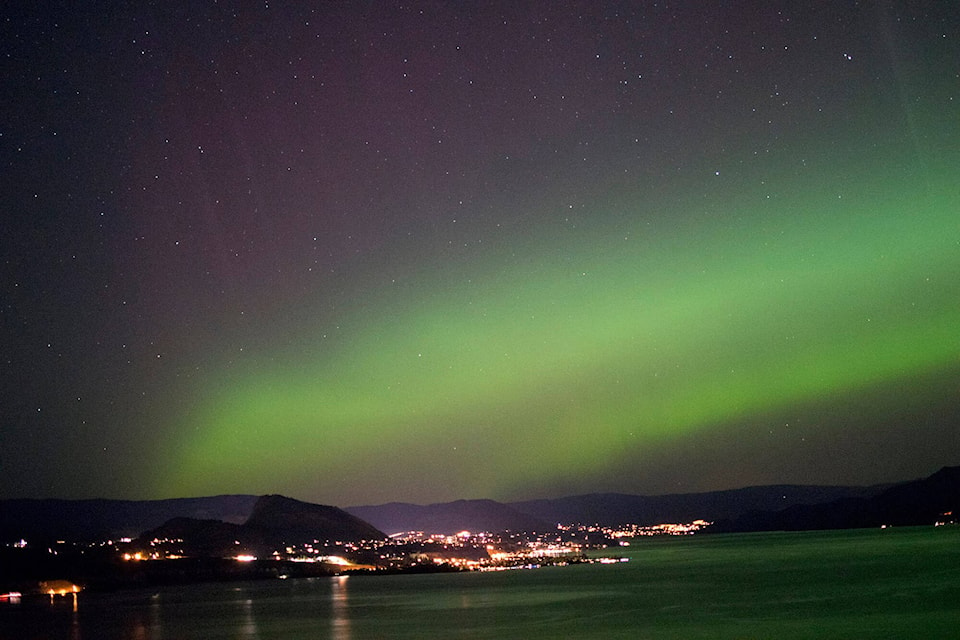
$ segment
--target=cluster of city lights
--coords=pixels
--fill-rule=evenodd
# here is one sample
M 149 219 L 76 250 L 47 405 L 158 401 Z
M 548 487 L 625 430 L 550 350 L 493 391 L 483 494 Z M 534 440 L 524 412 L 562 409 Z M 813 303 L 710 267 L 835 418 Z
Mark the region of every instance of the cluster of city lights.
M 410 531 L 392 535 L 387 538 L 357 542 L 317 540 L 285 545 L 272 551 L 250 548 L 238 540 L 221 557 L 240 563 L 268 562 L 317 563 L 318 571 L 335 573 L 425 570 L 487 571 L 532 568 L 580 563 L 614 564 L 628 560 L 620 557 L 598 557 L 589 551 L 616 545 L 627 546 L 630 538 L 660 535 L 691 535 L 710 525 L 703 519 L 687 523 L 668 523 L 649 526 L 630 524 L 613 527 L 596 525 L 560 524 L 553 530 L 540 533 L 528 532 L 478 532 L 436 533 L 421 531 Z M 54 556 L 69 549 L 100 548 L 111 550 L 126 562 L 151 562 L 189 558 L 189 543 L 181 538 L 154 538 L 148 541 L 119 538 L 83 545 L 59 541 L 46 550 Z M 62 580 L 41 583 L 39 592 L 54 597 L 78 594 L 81 586 Z M 21 597 L 19 592 L 0 594 L 0 600 L 15 601 Z M 30 543 L 23 539 L 6 546 L 25 550 Z M 279 572 L 280 577 L 299 574 L 288 569 Z

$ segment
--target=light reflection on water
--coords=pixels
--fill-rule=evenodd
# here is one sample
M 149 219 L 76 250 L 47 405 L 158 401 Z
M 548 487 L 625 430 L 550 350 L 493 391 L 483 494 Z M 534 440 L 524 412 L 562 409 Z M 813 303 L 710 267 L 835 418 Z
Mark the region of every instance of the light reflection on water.
M 259 635 L 256 622 L 254 617 L 253 606 L 253 599 L 247 598 L 242 601 L 242 609 L 240 629 L 240 633 L 239 637 L 243 640 L 259 640 Z
M 78 594 L 75 592 L 71 594 L 72 598 L 71 617 L 71 632 L 70 636 L 71 640 L 81 640 L 81 633 L 79 615 L 79 605 Z
M 338 576 L 332 579 L 331 598 L 331 607 L 332 611 L 331 620 L 331 637 L 335 640 L 350 640 L 351 636 L 350 631 L 350 617 L 348 605 L 348 595 L 347 584 L 348 576 Z
M 0 640 L 317 640 L 366 640 L 372 638 L 680 638 L 805 638 L 858 637 L 953 638 L 960 619 L 960 527 L 950 531 L 860 532 L 713 537 L 701 539 L 639 541 L 627 551 L 632 562 L 492 573 L 341 577 L 180 586 L 109 593 L 81 592 L 76 604 L 67 598 L 24 597 L 21 603 L 0 605 Z

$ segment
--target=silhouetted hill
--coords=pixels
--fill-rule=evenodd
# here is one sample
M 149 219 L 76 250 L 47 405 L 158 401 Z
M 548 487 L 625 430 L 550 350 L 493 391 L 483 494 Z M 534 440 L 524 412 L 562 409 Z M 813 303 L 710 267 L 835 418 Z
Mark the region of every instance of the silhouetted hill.
M 960 467 L 945 467 L 929 477 L 892 486 L 872 496 L 843 498 L 823 504 L 799 505 L 776 511 L 756 511 L 716 523 L 710 530 L 719 532 L 770 531 L 779 530 L 790 531 L 874 527 L 885 525 L 907 526 L 932 524 L 938 521 L 955 519 L 960 507 Z
M 248 518 L 258 497 L 251 495 L 224 495 L 222 496 L 146 501 L 104 500 L 13 499 L 0 501 L 0 544 L 23 539 L 39 542 L 57 540 L 84 541 L 97 541 L 111 538 L 134 537 L 146 530 L 154 528 L 175 517 L 188 517 L 196 519 L 211 519 L 240 524 Z
M 291 543 L 298 543 L 316 540 L 345 541 L 354 541 L 385 538 L 384 533 L 373 526 L 368 522 L 337 507 L 308 503 L 278 495 L 270 495 L 259 498 L 247 522 L 243 525 L 245 529 L 254 529 L 264 533 L 266 538 L 281 540 Z
M 310 542 L 356 541 L 386 538 L 384 534 L 366 522 L 336 507 L 303 502 L 277 495 L 268 495 L 258 499 L 248 520 L 240 525 L 213 520 L 201 520 L 186 518 L 175 518 L 152 530 L 142 533 L 138 542 L 145 550 L 152 539 L 181 540 L 171 547 L 178 553 L 190 556 L 224 557 L 250 553 L 259 555 L 289 546 Z
M 183 540 L 178 545 L 181 554 L 196 557 L 224 557 L 247 553 L 261 547 L 262 540 L 257 533 L 249 531 L 242 525 L 207 519 L 203 520 L 181 517 L 177 517 L 154 529 L 142 533 L 138 540 L 145 549 L 151 540 Z
M 429 533 L 453 534 L 462 531 L 541 531 L 555 528 L 555 524 L 550 523 L 529 514 L 520 512 L 508 505 L 491 500 L 460 500 L 452 502 L 423 505 L 396 502 L 380 505 L 347 507 L 347 511 L 392 534 L 409 531 L 423 531 Z

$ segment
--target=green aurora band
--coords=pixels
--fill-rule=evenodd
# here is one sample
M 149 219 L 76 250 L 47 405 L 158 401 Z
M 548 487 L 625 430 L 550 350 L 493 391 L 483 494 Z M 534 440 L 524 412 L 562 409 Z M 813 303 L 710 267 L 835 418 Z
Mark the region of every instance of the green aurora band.
M 400 294 L 384 289 L 366 297 L 340 323 L 338 335 L 320 338 L 330 327 L 310 330 L 298 350 L 278 349 L 244 371 L 226 371 L 201 389 L 203 399 L 183 415 L 173 464 L 156 481 L 170 496 L 238 491 L 272 492 L 308 486 L 335 499 L 350 494 L 352 485 L 378 483 L 378 498 L 406 499 L 429 483 L 449 486 L 450 497 L 504 497 L 560 477 L 591 477 L 628 459 L 641 460 L 676 438 L 788 412 L 828 398 L 856 399 L 884 384 L 912 381 L 957 366 L 960 349 L 960 196 L 949 171 L 909 184 L 869 177 L 845 189 L 766 201 L 760 192 L 710 206 L 713 215 L 689 215 L 703 200 L 671 205 L 686 215 L 639 224 L 644 208 L 605 204 L 620 215 L 589 228 L 514 238 L 474 259 L 443 270 L 424 267 L 414 288 Z

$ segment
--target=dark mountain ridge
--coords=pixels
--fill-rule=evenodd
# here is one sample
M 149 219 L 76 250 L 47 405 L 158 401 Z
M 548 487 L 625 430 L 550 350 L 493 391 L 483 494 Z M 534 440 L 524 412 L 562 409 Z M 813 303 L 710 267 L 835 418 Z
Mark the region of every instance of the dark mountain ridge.
M 219 495 L 221 496 L 142 501 L 97 499 L 81 500 L 37 499 L 13 499 L 0 501 L 0 544 L 25 539 L 38 542 L 61 540 L 76 542 L 92 542 L 115 538 L 138 536 L 141 532 L 154 528 L 175 517 L 215 520 L 237 524 L 245 522 L 259 497 L 252 495 Z
M 625 524 L 637 524 L 645 526 L 671 522 L 689 522 L 695 519 L 713 521 L 735 517 L 753 511 L 772 511 L 799 504 L 817 504 L 844 498 L 872 495 L 884 489 L 887 485 L 870 487 L 784 485 L 772 485 L 711 492 L 649 496 L 609 493 L 580 495 L 548 500 L 538 500 L 510 503 L 515 509 L 552 523 L 577 523 L 610 526 Z
M 776 511 L 753 511 L 718 522 L 710 529 L 716 532 L 776 531 L 792 531 L 875 527 L 887 525 L 900 526 L 929 525 L 939 521 L 956 521 L 960 508 L 960 467 L 944 467 L 929 477 L 888 487 L 873 495 L 843 498 L 821 504 L 800 504 Z
M 412 531 L 451 534 L 462 530 L 481 531 L 542 531 L 556 528 L 557 523 L 611 526 L 626 524 L 652 525 L 670 522 L 689 522 L 696 519 L 712 521 L 734 518 L 753 511 L 775 511 L 792 505 L 824 503 L 843 498 L 870 496 L 885 489 L 888 485 L 870 487 L 775 485 L 700 493 L 647 496 L 613 493 L 600 493 L 508 503 L 501 503 L 488 500 L 469 500 L 423 505 L 396 502 L 379 505 L 347 507 L 347 511 L 362 518 L 389 533 Z
M 309 538 L 317 530 L 327 531 L 331 538 L 375 537 L 373 532 L 419 531 L 448 534 L 463 531 L 541 531 L 554 528 L 557 523 L 614 525 L 629 524 L 649 525 L 702 519 L 717 522 L 714 530 L 745 531 L 752 530 L 838 528 L 933 522 L 942 513 L 959 510 L 960 467 L 946 467 L 926 479 L 870 487 L 778 485 L 711 492 L 654 496 L 604 493 L 507 503 L 484 500 L 464 500 L 426 505 L 398 503 L 349 507 L 343 510 L 277 496 L 232 495 L 152 501 L 12 499 L 0 501 L 0 544 L 26 539 L 32 543 L 60 540 L 82 542 L 131 537 L 155 530 L 175 518 L 212 521 L 246 527 L 242 531 L 253 540 Z M 222 526 L 210 524 L 211 535 L 229 537 Z
M 461 531 L 542 531 L 555 528 L 555 524 L 505 504 L 491 500 L 459 500 L 453 502 L 422 505 L 396 502 L 380 505 L 347 507 L 346 511 L 366 520 L 390 534 L 413 531 L 451 535 Z

